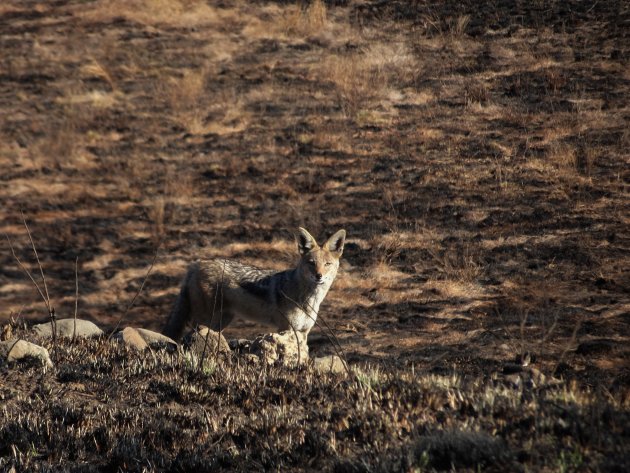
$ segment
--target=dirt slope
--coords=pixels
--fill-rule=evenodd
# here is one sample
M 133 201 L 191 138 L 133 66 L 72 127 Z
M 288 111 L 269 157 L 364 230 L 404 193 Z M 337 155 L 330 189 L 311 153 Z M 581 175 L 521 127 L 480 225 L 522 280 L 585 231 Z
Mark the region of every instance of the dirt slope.
M 34 2 L 19 0 L 0 5 L 0 230 L 9 237 L 21 259 L 36 271 L 20 211 L 30 224 L 57 314 L 68 316 L 74 312 L 75 261 L 78 257 L 79 314 L 111 328 L 139 288 L 159 241 L 161 245 L 153 272 L 125 322 L 159 330 L 167 314 L 187 262 L 200 256 L 228 256 L 261 266 L 282 269 L 295 260 L 294 230 L 301 224 L 322 239 L 340 227 L 349 234 L 342 271 L 320 314 L 334 328 L 349 360 L 438 372 L 489 373 L 528 351 L 542 371 L 612 388 L 628 387 L 630 302 L 628 210 L 630 89 L 627 8 L 622 1 L 529 3 L 497 2 L 316 2 L 303 7 L 291 2 L 117 0 Z M 42 302 L 16 263 L 5 240 L 0 251 L 0 317 L 46 318 Z M 227 335 L 248 336 L 265 328 L 237 322 Z M 311 344 L 319 354 L 332 351 L 326 337 L 315 330 Z

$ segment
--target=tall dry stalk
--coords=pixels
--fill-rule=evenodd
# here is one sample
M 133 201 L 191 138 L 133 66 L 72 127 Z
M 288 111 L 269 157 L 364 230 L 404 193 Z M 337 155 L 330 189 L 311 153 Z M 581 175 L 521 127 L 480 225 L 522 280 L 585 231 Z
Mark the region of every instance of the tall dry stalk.
M 34 241 L 23 212 L 21 212 L 23 223 L 26 229 L 32 249 L 36 259 L 41 275 L 44 288 L 44 292 L 40 287 L 32 275 L 24 265 L 16 254 L 13 246 L 7 234 L 4 234 L 8 242 L 13 256 L 22 270 L 23 270 L 35 286 L 42 299 L 43 300 L 48 311 L 51 327 L 53 346 L 56 361 L 58 361 L 58 356 L 56 330 L 56 320 L 55 309 L 51 304 L 49 293 L 45 276 L 41 262 L 38 255 Z

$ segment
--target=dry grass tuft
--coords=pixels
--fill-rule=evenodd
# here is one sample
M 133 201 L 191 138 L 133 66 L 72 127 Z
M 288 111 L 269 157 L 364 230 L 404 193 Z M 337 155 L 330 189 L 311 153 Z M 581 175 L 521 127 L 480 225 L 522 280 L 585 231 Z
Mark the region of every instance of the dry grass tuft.
M 327 8 L 325 3 L 321 0 L 311 0 L 305 8 L 298 5 L 292 7 L 283 13 L 282 17 L 278 21 L 278 30 L 288 36 L 309 37 L 313 36 L 321 32 L 327 28 L 329 24 L 327 16 Z
M 470 22 L 471 16 L 467 14 L 450 17 L 446 17 L 437 13 L 431 12 L 423 16 L 419 31 L 425 36 L 430 38 L 435 37 L 450 41 L 455 40 L 462 39 Z
M 181 78 L 171 78 L 167 86 L 166 94 L 168 102 L 173 112 L 174 119 L 184 127 L 190 134 L 203 134 L 206 129 L 206 111 L 203 106 L 207 72 L 204 70 L 186 70 L 183 74 Z
M 459 282 L 469 283 L 476 282 L 483 273 L 483 267 L 479 260 L 479 249 L 470 245 L 458 245 L 454 248 L 438 249 L 434 247 L 428 249 L 436 264 L 440 273 L 447 279 Z
M 88 98 L 88 102 L 79 102 L 62 104 L 62 117 L 55 123 L 50 124 L 44 135 L 36 139 L 28 151 L 33 167 L 41 170 L 45 168 L 62 169 L 87 169 L 93 166 L 92 157 L 86 148 L 89 137 L 82 133 L 82 128 L 93 119 L 96 108 L 93 104 L 100 103 L 101 97 L 97 94 Z M 69 97 L 76 99 L 76 94 Z
M 547 158 L 552 165 L 562 174 L 566 176 L 577 176 L 590 177 L 596 160 L 597 150 L 590 147 L 576 146 L 568 143 L 554 142 L 548 147 Z
M 96 60 L 92 60 L 89 64 L 85 64 L 81 66 L 80 73 L 81 78 L 85 80 L 98 79 L 103 80 L 108 83 L 112 91 L 116 91 L 117 87 L 111 74 L 104 65 Z
M 369 107 L 370 102 L 377 98 L 382 97 L 387 84 L 387 80 L 382 68 L 372 68 L 370 63 L 366 61 L 362 54 L 352 54 L 348 56 L 334 56 L 327 59 L 323 66 L 323 75 L 335 85 L 338 102 L 344 115 L 349 118 L 355 118 L 359 111 Z
M 165 215 L 166 199 L 160 196 L 151 200 L 147 207 L 148 218 L 152 226 L 151 237 L 154 247 L 158 247 L 165 237 Z
M 415 61 L 404 44 L 387 44 L 377 43 L 360 51 L 342 55 L 331 55 L 316 67 L 316 75 L 323 80 L 332 82 L 335 86 L 338 103 L 344 115 L 349 118 L 366 120 L 370 122 L 388 123 L 389 119 L 379 119 L 383 107 L 388 107 L 390 103 L 399 101 L 401 97 L 400 90 L 408 86 L 413 81 L 417 74 Z M 390 116 L 397 113 L 389 109 L 386 113 Z

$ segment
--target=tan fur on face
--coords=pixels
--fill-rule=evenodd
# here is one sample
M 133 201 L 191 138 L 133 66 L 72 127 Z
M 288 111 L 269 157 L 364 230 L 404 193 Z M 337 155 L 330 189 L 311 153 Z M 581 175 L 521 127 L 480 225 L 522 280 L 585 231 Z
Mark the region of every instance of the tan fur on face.
M 315 282 L 332 280 L 335 278 L 339 265 L 339 260 L 343 251 L 343 247 L 345 239 L 345 231 L 341 230 L 337 232 L 327 240 L 321 248 L 312 236 L 304 229 L 300 227 L 300 240 L 297 247 L 302 255 L 298 268 L 302 273 L 305 278 L 309 278 Z

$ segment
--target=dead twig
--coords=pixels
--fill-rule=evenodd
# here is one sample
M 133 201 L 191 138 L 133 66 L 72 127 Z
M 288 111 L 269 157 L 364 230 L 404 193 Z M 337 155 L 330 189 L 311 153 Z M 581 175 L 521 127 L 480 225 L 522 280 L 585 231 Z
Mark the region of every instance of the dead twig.
M 554 374 L 556 373 L 559 367 L 563 361 L 568 352 L 572 350 L 575 343 L 577 339 L 577 335 L 585 318 L 583 313 L 580 318 L 577 322 L 572 332 L 572 334 L 563 351 L 558 359 L 552 372 Z
M 45 300 L 47 308 L 51 313 L 50 299 L 48 290 L 46 280 L 44 273 L 32 236 L 24 215 L 22 211 L 21 213 L 23 222 L 29 238 L 34 254 L 36 258 L 42 279 L 46 296 Z
M 51 325 L 51 329 L 53 342 L 53 347 L 55 354 L 55 359 L 58 359 L 57 341 L 56 332 L 56 316 L 54 307 L 51 306 L 48 288 L 44 272 L 34 241 L 23 212 L 21 212 L 22 220 L 29 238 L 30 243 L 38 265 L 42 279 L 44 289 L 43 291 L 37 283 L 32 275 L 17 256 L 8 235 L 4 234 L 8 242 L 13 256 L 20 267 L 24 271 L 35 286 L 43 301 L 47 309 Z
M 78 309 L 79 290 L 78 279 L 78 255 L 75 261 L 75 303 L 74 318 L 73 331 L 72 342 L 74 343 L 76 339 L 76 328 Z
M 222 270 L 220 285 L 220 292 L 221 290 L 220 298 L 220 302 L 219 325 L 219 335 L 217 338 L 217 343 L 215 355 L 215 363 L 217 363 L 218 356 L 223 327 L 222 328 L 223 310 L 223 290 L 224 286 L 225 268 L 228 261 L 224 259 Z M 216 293 L 215 296 L 216 298 Z
M 7 234 L 5 233 L 6 238 L 14 258 L 20 267 L 25 273 L 33 283 L 44 302 L 48 310 L 50 311 L 49 306 L 49 302 L 46 298 L 41 289 L 31 274 L 28 270 L 24 265 L 16 254 L 11 242 Z
M 119 318 L 114 328 L 107 337 L 106 342 L 110 341 L 119 328 L 122 322 L 128 314 L 137 299 L 142 291 L 145 285 L 154 266 L 156 260 L 158 256 L 160 247 L 161 247 L 161 241 L 157 246 L 152 260 L 143 280 L 141 285 L 124 312 Z M 105 345 L 104 343 L 99 350 L 97 354 L 101 354 L 100 353 Z
M 216 309 L 218 292 L 221 291 L 221 296 L 218 333 L 217 342 L 215 352 L 215 364 L 217 363 L 220 346 L 220 340 L 222 332 L 223 301 L 223 286 L 225 270 L 226 260 L 224 260 L 222 271 L 221 280 L 217 282 L 214 295 L 213 308 L 210 321 L 213 321 Z M 205 359 L 211 327 L 209 327 L 204 340 L 204 345 L 198 369 L 201 370 Z

